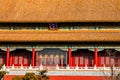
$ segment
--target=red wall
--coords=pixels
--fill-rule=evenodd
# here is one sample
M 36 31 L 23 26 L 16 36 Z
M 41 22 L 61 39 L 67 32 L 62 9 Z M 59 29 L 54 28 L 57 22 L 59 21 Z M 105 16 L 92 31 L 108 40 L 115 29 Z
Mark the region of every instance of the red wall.
M 50 80 L 106 80 L 106 78 L 102 76 L 49 76 Z M 4 75 L 4 80 L 12 80 L 12 78 L 16 77 L 12 75 L 6 75 L 5 77 Z M 20 77 L 22 77 L 21 75 Z

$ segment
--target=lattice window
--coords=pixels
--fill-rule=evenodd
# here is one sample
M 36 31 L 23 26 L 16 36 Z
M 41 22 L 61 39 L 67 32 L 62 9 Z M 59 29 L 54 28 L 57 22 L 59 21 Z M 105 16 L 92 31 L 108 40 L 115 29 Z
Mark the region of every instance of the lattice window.
M 118 58 L 118 64 L 120 67 L 120 55 Z
M 25 54 L 24 59 L 24 64 L 27 64 L 27 58 L 28 58 Z
M 42 63 L 42 55 L 39 55 L 39 60 L 41 66 Z
M 114 65 L 114 57 L 112 57 L 110 63 L 111 61 L 111 65 Z
M 90 56 L 90 64 L 92 64 L 93 66 L 94 62 L 93 56 Z
M 42 58 L 43 57 L 39 58 L 40 66 L 42 63 Z
M 110 64 L 109 61 L 110 59 L 108 55 L 106 58 L 106 64 L 109 65 Z
M 46 65 L 46 58 L 44 57 L 42 57 L 42 64 Z
M 50 64 L 53 64 L 54 60 L 54 56 L 52 55 L 50 55 Z
M 57 61 L 57 63 L 60 64 L 60 58 L 58 56 Z
M 53 64 L 58 64 L 56 62 L 57 58 L 55 56 L 53 59 Z
M 54 58 L 50 58 L 50 64 L 53 64 Z
M 88 60 L 89 60 L 88 56 L 85 56 L 85 64 L 88 64 Z
M 19 64 L 22 64 L 22 58 L 23 60 L 22 56 L 19 56 Z
M 61 58 L 61 65 L 63 65 L 63 58 Z
M 83 64 L 84 60 L 84 57 L 82 56 L 80 56 L 80 64 Z
M 54 64 L 59 64 L 60 60 L 58 55 L 57 54 L 54 58 Z
M 92 64 L 94 64 L 94 57 L 92 57 Z
M 3 57 L 4 56 L 0 55 L 0 64 L 3 64 Z
M 14 63 L 17 64 L 18 64 L 18 56 L 15 56 L 14 59 Z
M 50 60 L 51 60 L 49 56 L 47 58 L 47 64 L 49 65 L 50 64 Z
M 78 57 L 75 57 L 75 64 L 78 65 Z
M 61 61 L 61 65 L 65 64 L 63 63 L 64 59 L 63 61 L 64 58 L 64 55 L 61 55 L 60 58 Z
M 44 64 L 45 60 L 45 57 L 42 57 L 41 60 L 41 64 Z
M 118 66 L 119 62 L 119 59 L 117 55 L 115 59 L 116 60 L 116 64 L 114 64 Z
M 102 55 L 101 60 L 101 64 L 104 65 L 104 57 Z

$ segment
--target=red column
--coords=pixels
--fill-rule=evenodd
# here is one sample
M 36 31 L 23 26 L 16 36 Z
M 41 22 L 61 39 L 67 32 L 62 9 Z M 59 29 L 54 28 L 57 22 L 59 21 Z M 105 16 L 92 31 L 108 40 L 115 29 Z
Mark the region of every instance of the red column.
M 35 64 L 35 50 L 36 49 L 32 48 L 32 64 L 33 68 Z
M 72 54 L 71 56 L 72 51 L 70 47 L 68 50 L 68 62 L 69 66 L 72 66 L 72 60 L 71 58 Z
M 6 59 L 7 57 L 6 62 L 6 66 L 9 66 L 9 62 L 10 56 L 10 48 L 7 48 Z
M 10 54 L 10 63 L 9 61 L 10 64 L 8 65 L 12 66 L 12 60 L 13 56 L 14 55 Z
M 98 65 L 98 49 L 96 47 L 94 50 L 95 55 L 94 53 L 94 56 L 95 60 L 94 58 L 95 61 L 96 68 Z

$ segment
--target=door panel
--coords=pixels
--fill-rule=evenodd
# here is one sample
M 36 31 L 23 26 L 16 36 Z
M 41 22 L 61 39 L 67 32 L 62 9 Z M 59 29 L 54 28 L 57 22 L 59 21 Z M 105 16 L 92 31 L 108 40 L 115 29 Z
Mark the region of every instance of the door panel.
M 0 64 L 5 64 L 6 59 L 5 52 L 0 52 Z
M 74 66 L 76 66 L 75 63 L 75 56 L 74 55 L 70 58 L 72 58 L 72 66 L 76 67 Z
M 4 56 L 2 55 L 0 55 L 0 64 L 3 64 L 4 62 Z
M 120 68 L 120 54 L 118 57 L 118 62 L 117 64 Z
M 120 63 L 119 60 L 120 57 L 118 56 L 109 57 L 111 56 L 102 55 L 104 56 L 99 56 L 99 60 L 100 62 L 99 66 L 104 66 L 109 67 L 112 66 L 110 65 L 119 66 Z
M 79 67 L 83 67 L 87 66 L 90 67 L 94 66 L 94 57 L 92 53 L 82 52 L 81 53 L 77 53 L 80 55 L 76 55 L 73 59 L 72 57 L 72 63 L 73 61 L 72 65 L 75 66 L 76 66 L 77 62 Z
M 21 53 L 16 53 L 18 54 L 14 54 L 13 57 L 13 63 L 11 63 L 15 65 L 13 66 L 21 66 L 21 65 L 25 66 L 29 66 L 30 59 L 28 55 L 29 54 Z
M 16 66 L 18 66 L 19 65 L 18 60 L 18 56 L 15 55 L 13 60 L 13 64 Z
M 85 60 L 84 56 L 80 56 L 80 57 L 79 61 L 80 59 L 79 63 L 80 61 L 79 66 L 83 67 L 84 65 L 85 67 Z
M 23 66 L 28 66 L 30 64 L 28 63 L 29 57 L 26 55 L 24 55 L 23 62 Z

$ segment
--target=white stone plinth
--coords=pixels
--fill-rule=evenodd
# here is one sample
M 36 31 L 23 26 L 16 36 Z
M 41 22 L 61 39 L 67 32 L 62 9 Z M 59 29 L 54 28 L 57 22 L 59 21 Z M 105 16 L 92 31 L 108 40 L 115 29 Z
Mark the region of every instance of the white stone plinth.
M 41 63 L 40 68 L 40 70 L 43 70 L 43 65 Z
M 57 63 L 56 68 L 56 70 L 59 70 L 59 67 Z

